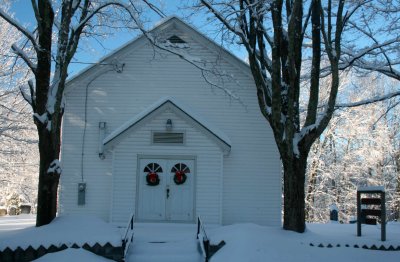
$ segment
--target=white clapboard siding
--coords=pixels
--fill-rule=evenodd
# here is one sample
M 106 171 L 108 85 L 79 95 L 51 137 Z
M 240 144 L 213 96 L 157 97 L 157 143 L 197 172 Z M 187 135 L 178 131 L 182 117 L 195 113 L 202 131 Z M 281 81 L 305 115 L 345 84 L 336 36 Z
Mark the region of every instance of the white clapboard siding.
M 204 134 L 193 135 L 179 150 L 188 155 L 197 155 L 196 166 L 199 173 L 210 173 L 209 167 L 217 168 L 210 163 L 223 161 L 223 172 L 222 183 L 213 183 L 212 179 L 196 181 L 198 187 L 206 188 L 211 187 L 215 192 L 210 195 L 201 195 L 202 191 L 196 190 L 196 215 L 207 216 L 209 221 L 219 221 L 225 224 L 244 222 L 252 222 L 271 225 L 281 225 L 281 165 L 271 129 L 259 111 L 256 96 L 256 92 L 249 68 L 174 17 L 163 24 L 164 34 L 170 32 L 188 42 L 190 54 L 208 61 L 218 61 L 219 65 L 228 75 L 232 75 L 234 80 L 224 79 L 225 86 L 240 97 L 240 101 L 233 99 L 217 88 L 211 86 L 205 82 L 199 70 L 176 56 L 169 54 L 160 55 L 141 38 L 105 60 L 109 62 L 116 58 L 125 65 L 122 73 L 113 72 L 111 66 L 97 66 L 88 70 L 71 81 L 66 92 L 66 106 L 63 124 L 63 138 L 62 155 L 63 171 L 60 190 L 60 212 L 76 213 L 83 212 L 94 213 L 104 218 L 117 221 L 125 219 L 129 211 L 135 207 L 136 189 L 136 173 L 128 177 L 128 172 L 137 172 L 137 155 L 133 155 L 133 147 L 139 155 L 174 154 L 177 148 L 161 146 L 147 148 L 150 138 L 149 129 L 136 130 L 123 145 L 116 146 L 113 153 L 107 152 L 104 161 L 98 157 L 99 135 L 98 122 L 106 121 L 108 134 L 161 98 L 167 96 L 174 97 L 190 106 L 204 118 L 224 132 L 232 142 L 231 154 L 225 156 L 210 147 L 204 139 Z M 81 179 L 81 153 L 85 97 L 85 88 L 88 88 L 87 115 L 87 123 L 84 156 L 84 180 L 87 184 L 86 206 L 77 206 L 77 186 Z M 222 207 L 211 200 L 212 196 L 219 196 L 222 201 Z M 199 132 L 192 128 L 187 127 L 190 132 Z M 125 174 L 117 177 L 118 172 Z M 148 122 L 155 125 L 157 121 Z
M 194 171 L 195 177 L 195 213 L 200 213 L 211 223 L 221 223 L 221 219 L 220 215 L 222 195 L 220 193 L 222 169 L 221 168 L 222 163 L 221 158 L 222 152 L 218 145 L 209 140 L 209 138 L 169 110 L 167 110 L 154 118 L 143 126 L 133 131 L 113 148 L 114 160 L 118 159 L 113 166 L 113 196 L 112 221 L 116 223 L 124 222 L 131 213 L 136 211 L 135 208 L 137 193 L 136 181 L 138 168 L 138 163 L 137 156 L 147 158 L 156 155 L 156 158 L 168 158 L 179 159 L 183 156 L 191 157 L 195 157 L 196 166 Z M 151 131 L 164 131 L 166 119 L 171 119 L 174 126 L 174 130 L 185 132 L 187 142 L 183 145 L 170 146 L 172 145 L 153 145 L 151 141 Z

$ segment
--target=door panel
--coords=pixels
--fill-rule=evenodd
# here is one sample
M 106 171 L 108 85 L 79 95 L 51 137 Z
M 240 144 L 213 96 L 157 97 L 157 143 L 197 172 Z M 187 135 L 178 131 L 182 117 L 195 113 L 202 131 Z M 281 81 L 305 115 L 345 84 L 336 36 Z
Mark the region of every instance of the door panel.
M 138 208 L 138 218 L 144 220 L 149 220 L 160 221 L 164 220 L 171 221 L 193 221 L 194 199 L 194 160 L 148 159 L 140 159 L 139 164 L 139 185 Z M 149 186 L 145 178 L 149 171 L 156 172 L 160 179 L 160 183 L 155 186 Z M 186 177 L 186 181 L 182 184 L 177 185 L 174 181 L 175 172 L 180 169 L 184 169 Z
M 139 182 L 139 202 L 138 215 L 140 219 L 153 220 L 165 220 L 165 206 L 166 196 L 165 192 L 166 178 L 165 169 L 162 167 L 165 166 L 165 161 L 158 159 L 140 159 Z M 151 186 L 147 185 L 146 177 L 150 170 L 158 174 L 160 180 L 159 184 L 155 186 Z
M 193 220 L 193 211 L 194 201 L 193 197 L 194 189 L 194 160 L 174 160 L 169 162 L 169 176 L 168 180 L 171 194 L 167 201 L 168 204 L 167 215 L 170 220 L 179 221 L 189 221 Z M 184 169 L 187 178 L 186 179 L 185 183 L 178 185 L 174 182 L 174 177 L 176 169 Z

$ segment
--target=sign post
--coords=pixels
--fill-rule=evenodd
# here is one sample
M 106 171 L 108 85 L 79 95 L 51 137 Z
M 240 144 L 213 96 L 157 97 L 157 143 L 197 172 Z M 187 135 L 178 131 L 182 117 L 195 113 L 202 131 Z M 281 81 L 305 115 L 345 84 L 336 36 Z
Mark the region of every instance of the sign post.
M 385 194 L 384 187 L 379 186 L 377 187 L 366 187 L 358 188 L 357 193 L 357 236 L 361 236 L 361 224 L 377 225 L 377 217 L 380 218 L 381 228 L 381 241 L 386 241 L 386 217 L 385 198 Z M 368 196 L 365 198 L 360 198 L 365 195 Z M 379 194 L 379 198 L 375 197 Z M 374 197 L 370 196 L 374 194 Z

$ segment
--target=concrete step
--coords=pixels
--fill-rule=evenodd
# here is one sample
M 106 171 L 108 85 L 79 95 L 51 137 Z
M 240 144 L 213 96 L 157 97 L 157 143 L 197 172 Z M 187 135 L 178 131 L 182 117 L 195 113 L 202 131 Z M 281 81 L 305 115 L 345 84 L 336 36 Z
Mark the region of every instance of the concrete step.
M 135 225 L 134 232 L 134 240 L 127 256 L 126 261 L 139 262 L 205 262 L 198 250 L 196 235 L 196 225 L 190 224 L 170 224 L 140 223 Z
M 197 241 L 193 240 L 191 241 L 177 241 L 160 243 L 142 242 L 134 242 L 130 250 L 127 261 L 142 262 L 203 262 L 204 260 L 198 251 L 197 246 Z

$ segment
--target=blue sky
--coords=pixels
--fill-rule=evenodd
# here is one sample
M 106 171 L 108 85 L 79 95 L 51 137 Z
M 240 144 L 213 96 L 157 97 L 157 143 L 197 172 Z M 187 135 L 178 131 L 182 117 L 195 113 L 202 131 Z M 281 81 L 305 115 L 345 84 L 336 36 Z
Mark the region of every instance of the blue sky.
M 105 39 L 101 39 L 101 44 L 97 41 L 93 40 L 83 41 L 80 42 L 81 50 L 80 48 L 74 58 L 74 62 L 70 66 L 70 77 L 86 67 L 91 63 L 97 62 L 101 58 L 134 38 L 139 33 L 134 31 L 132 32 L 118 32 L 115 36 Z M 35 22 L 34 16 L 32 10 L 30 0 L 12 0 L 11 11 L 22 24 L 27 26 L 31 29 L 33 29 Z M 168 16 L 175 15 L 182 17 L 186 15 L 189 12 L 180 7 L 184 5 L 195 1 L 181 0 L 167 0 L 160 2 L 164 2 L 163 11 Z M 193 24 L 198 30 L 212 38 L 215 37 L 207 32 L 213 29 L 207 23 L 204 15 L 192 15 L 189 22 Z M 245 53 L 237 47 L 232 47 L 230 51 L 234 53 L 243 60 L 245 56 Z M 154 14 L 150 16 L 152 25 L 161 19 L 158 16 Z M 150 23 L 148 26 L 152 26 Z

